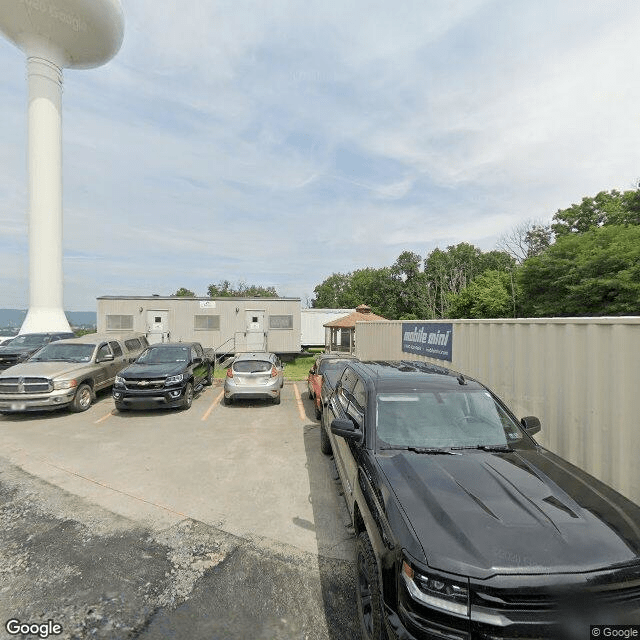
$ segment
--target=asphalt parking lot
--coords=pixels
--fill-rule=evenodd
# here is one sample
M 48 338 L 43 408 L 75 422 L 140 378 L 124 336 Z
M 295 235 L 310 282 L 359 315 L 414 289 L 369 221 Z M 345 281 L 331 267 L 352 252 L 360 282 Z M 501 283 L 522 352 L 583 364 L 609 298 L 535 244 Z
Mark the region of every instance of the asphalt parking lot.
M 116 412 L 109 392 L 101 395 L 86 413 L 60 413 L 0 415 L 0 637 L 104 638 L 311 639 L 347 640 L 358 637 L 352 568 L 353 540 L 332 461 L 320 453 L 318 425 L 303 382 L 285 384 L 280 406 L 258 401 L 221 405 L 222 386 L 211 386 L 196 398 L 190 410 Z M 23 624 L 61 626 L 60 634 L 14 634 L 4 623 L 13 618 Z

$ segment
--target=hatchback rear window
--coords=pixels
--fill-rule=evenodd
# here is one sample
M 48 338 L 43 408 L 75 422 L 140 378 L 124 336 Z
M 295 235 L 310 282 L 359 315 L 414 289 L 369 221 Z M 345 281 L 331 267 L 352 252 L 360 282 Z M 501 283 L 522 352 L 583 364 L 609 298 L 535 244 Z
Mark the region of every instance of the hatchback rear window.
M 262 373 L 270 371 L 272 367 L 272 363 L 267 361 L 256 361 L 242 360 L 233 364 L 233 371 L 240 373 Z

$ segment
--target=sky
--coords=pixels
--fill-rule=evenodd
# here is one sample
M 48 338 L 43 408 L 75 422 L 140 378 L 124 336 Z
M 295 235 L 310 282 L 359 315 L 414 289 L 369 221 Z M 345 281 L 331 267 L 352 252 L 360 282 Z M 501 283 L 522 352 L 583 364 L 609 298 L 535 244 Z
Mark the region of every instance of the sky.
M 71 311 L 92 311 L 100 295 L 170 295 L 183 286 L 204 297 L 209 284 L 226 280 L 274 287 L 281 296 L 300 297 L 304 306 L 314 298 L 314 288 L 331 274 L 391 265 L 405 249 L 425 257 L 430 251 L 467 241 L 485 251 L 494 249 L 501 236 L 525 221 L 549 222 L 555 212 L 603 190 L 635 188 L 640 178 L 640 6 L 636 0 L 343 0 L 238 0 L 124 0 L 125 34 L 120 52 L 102 68 L 64 71 L 63 117 L 64 307 Z M 23 53 L 0 36 L 0 308 L 28 308 L 28 205 L 26 160 L 26 65 Z

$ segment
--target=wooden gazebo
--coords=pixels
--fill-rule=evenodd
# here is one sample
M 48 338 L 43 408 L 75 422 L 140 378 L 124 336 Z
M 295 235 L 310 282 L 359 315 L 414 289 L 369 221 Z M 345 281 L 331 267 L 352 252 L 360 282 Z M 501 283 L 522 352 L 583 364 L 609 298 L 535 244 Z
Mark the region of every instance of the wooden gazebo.
M 355 312 L 331 322 L 324 324 L 325 330 L 325 352 L 343 352 L 354 354 L 355 348 L 355 324 L 359 321 L 365 321 L 387 320 L 384 317 L 374 314 L 369 306 L 362 304 L 356 308 Z

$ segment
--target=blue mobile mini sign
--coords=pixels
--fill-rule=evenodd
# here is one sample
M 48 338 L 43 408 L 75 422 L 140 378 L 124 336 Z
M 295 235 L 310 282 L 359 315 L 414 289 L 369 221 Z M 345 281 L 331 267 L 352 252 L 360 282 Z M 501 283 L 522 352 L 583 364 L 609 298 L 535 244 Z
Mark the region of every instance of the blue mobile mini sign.
M 444 360 L 452 362 L 452 349 L 453 327 L 452 323 L 413 322 L 413 323 L 402 323 L 402 352 Z

